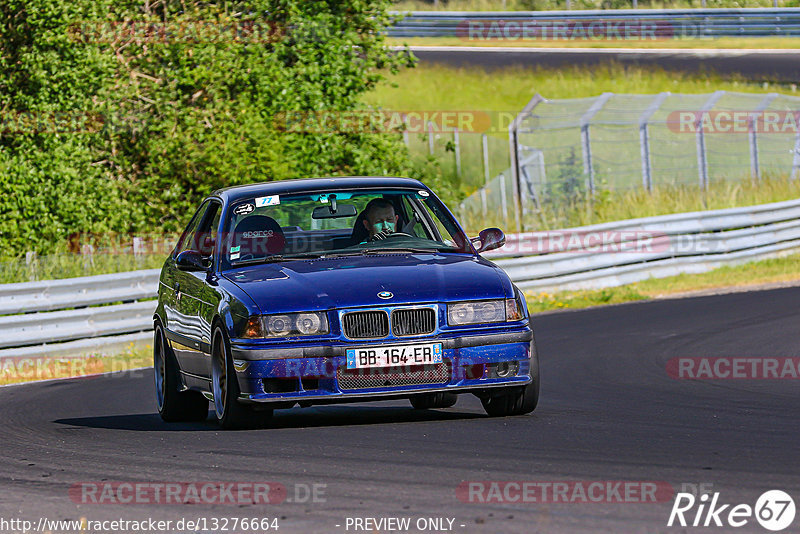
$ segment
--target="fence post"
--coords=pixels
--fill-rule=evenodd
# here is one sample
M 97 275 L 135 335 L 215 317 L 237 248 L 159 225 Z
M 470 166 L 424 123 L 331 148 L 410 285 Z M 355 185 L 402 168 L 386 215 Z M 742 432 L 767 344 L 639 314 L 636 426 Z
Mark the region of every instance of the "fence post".
M 640 145 L 640 150 L 642 169 L 642 180 L 644 189 L 649 192 L 652 192 L 652 171 L 649 138 L 649 128 L 648 123 L 653 114 L 657 111 L 670 92 L 662 92 L 655 96 L 653 100 L 646 110 L 641 115 L 639 121 Z
M 704 118 L 717 102 L 725 93 L 725 91 L 715 91 L 704 104 L 701 109 L 696 124 L 696 137 L 697 155 L 699 179 L 699 184 L 702 190 L 706 190 L 708 186 L 708 166 L 703 123 Z
M 456 172 L 456 176 L 460 178 L 461 176 L 461 163 L 460 144 L 459 133 L 458 128 L 454 128 L 453 135 L 454 140 L 455 156 Z
M 37 254 L 35 251 L 28 251 L 25 256 L 26 266 L 28 271 L 28 275 L 29 281 L 35 281 L 37 278 L 37 273 L 36 273 L 38 265 Z
M 490 178 L 490 168 L 488 148 L 488 138 L 486 134 L 482 134 L 482 152 L 484 175 L 484 185 L 488 185 Z
M 518 145 L 518 132 L 521 121 L 527 116 L 531 116 L 533 109 L 541 102 L 545 99 L 537 93 L 514 119 L 508 127 L 509 135 L 510 169 L 511 173 L 512 183 L 514 191 L 516 227 L 518 233 L 522 232 L 524 228 L 521 214 L 522 210 L 522 199 L 520 183 L 520 175 Z
M 769 93 L 759 104 L 754 111 L 755 112 L 750 114 L 748 124 L 748 137 L 750 154 L 751 172 L 751 179 L 756 181 L 760 180 L 760 168 L 758 148 L 757 130 L 758 124 L 758 117 L 778 95 L 775 93 Z
M 499 174 L 500 182 L 500 187 L 501 207 L 505 226 L 509 225 L 508 224 L 508 214 L 506 192 L 506 187 L 505 178 L 503 173 Z
M 488 138 L 486 134 L 482 134 L 482 155 L 484 174 L 484 185 L 480 189 L 480 193 L 482 208 L 482 213 L 485 218 L 488 214 L 487 188 L 490 181 L 490 170 L 488 148 Z
M 432 156 L 434 153 L 434 148 L 433 127 L 433 123 L 430 121 L 428 121 L 428 136 L 429 150 L 429 154 Z
M 793 150 L 792 168 L 790 178 L 792 180 L 796 180 L 800 174 L 800 129 L 796 129 L 794 152 Z
M 404 112 L 402 115 L 403 126 L 403 130 L 402 137 L 403 135 L 403 140 L 407 148 L 410 148 L 410 143 L 408 129 L 407 120 L 407 116 Z
M 591 195 L 595 194 L 595 178 L 591 152 L 591 144 L 589 128 L 590 121 L 613 95 L 613 93 L 607 92 L 598 97 L 595 101 L 580 119 L 581 136 L 584 170 L 584 174 L 588 174 L 588 187 Z

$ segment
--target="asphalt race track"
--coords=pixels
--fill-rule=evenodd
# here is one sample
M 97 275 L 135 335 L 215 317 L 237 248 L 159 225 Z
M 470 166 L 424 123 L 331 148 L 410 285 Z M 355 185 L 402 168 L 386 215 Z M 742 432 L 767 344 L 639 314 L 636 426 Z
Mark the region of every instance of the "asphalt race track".
M 729 532 L 732 528 L 667 528 L 673 497 L 657 503 L 567 503 L 489 504 L 462 502 L 455 495 L 461 481 L 662 481 L 678 492 L 684 484 L 705 484 L 725 503 L 754 505 L 759 495 L 769 489 L 785 490 L 800 504 L 800 398 L 797 380 L 676 380 L 667 375 L 666 362 L 675 357 L 799 357 L 798 288 L 634 304 L 540 316 L 534 320 L 541 357 L 543 382 L 540 406 L 532 416 L 489 419 L 475 398 L 465 396 L 450 410 L 415 411 L 404 401 L 319 407 L 279 412 L 270 429 L 222 433 L 212 422 L 164 425 L 155 414 L 150 372 L 0 388 L 2 428 L 0 467 L 0 518 L 172 519 L 206 517 L 278 517 L 281 533 L 344 532 L 347 517 L 442 517 L 454 519 L 454 532 Z M 285 484 L 291 501 L 273 505 L 75 504 L 68 495 L 69 487 L 83 481 L 270 481 Z M 311 484 L 326 484 L 318 502 L 302 502 Z M 767 532 L 753 520 L 736 532 Z M 799 516 L 786 532 L 798 531 Z
M 750 80 L 792 83 L 800 82 L 800 50 L 784 50 L 744 49 L 740 50 L 644 49 L 620 49 L 504 47 L 412 46 L 410 48 L 422 64 L 435 63 L 458 67 L 474 66 L 486 69 L 512 67 L 537 67 L 553 69 L 575 66 L 595 66 L 613 62 L 625 65 L 652 66 L 669 71 L 706 73 L 713 72 L 723 76 L 740 76 Z

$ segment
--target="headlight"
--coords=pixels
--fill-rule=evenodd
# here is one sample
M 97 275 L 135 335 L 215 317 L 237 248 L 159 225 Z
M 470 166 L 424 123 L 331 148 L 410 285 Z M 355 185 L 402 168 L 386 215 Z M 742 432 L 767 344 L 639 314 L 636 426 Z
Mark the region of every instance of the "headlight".
M 269 315 L 260 317 L 260 321 L 253 317 L 248 321 L 244 336 L 250 338 L 267 338 L 321 335 L 329 332 L 326 312 L 306 312 L 289 314 Z M 253 323 L 258 324 L 261 328 L 253 328 Z
M 509 299 L 505 300 L 495 300 L 464 302 L 449 304 L 447 308 L 448 322 L 449 326 L 454 326 L 470 324 L 491 323 L 496 323 L 508 321 L 517 321 L 522 319 L 524 315 L 519 307 L 518 302 L 514 299 Z

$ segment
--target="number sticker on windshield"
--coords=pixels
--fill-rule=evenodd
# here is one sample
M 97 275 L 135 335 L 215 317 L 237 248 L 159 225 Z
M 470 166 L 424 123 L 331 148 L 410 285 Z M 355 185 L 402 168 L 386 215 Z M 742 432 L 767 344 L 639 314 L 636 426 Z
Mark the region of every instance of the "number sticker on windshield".
M 272 196 L 261 197 L 255 198 L 256 207 L 262 207 L 280 205 L 280 200 L 279 195 L 270 195 Z

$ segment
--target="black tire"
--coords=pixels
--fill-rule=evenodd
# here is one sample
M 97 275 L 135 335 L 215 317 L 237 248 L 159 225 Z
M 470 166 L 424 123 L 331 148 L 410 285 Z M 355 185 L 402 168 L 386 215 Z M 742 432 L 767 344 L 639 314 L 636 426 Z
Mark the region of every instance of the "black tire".
M 259 428 L 265 426 L 272 417 L 273 409 L 256 410 L 239 402 L 240 390 L 236 373 L 230 352 L 228 340 L 221 328 L 217 326 L 214 330 L 212 338 L 212 392 L 214 396 L 214 409 L 217 420 L 221 427 L 226 430 L 239 429 Z
M 154 372 L 157 408 L 162 419 L 167 422 L 195 422 L 204 420 L 208 417 L 209 405 L 208 401 L 199 391 L 181 391 L 181 382 L 176 358 L 165 338 L 163 328 L 160 323 L 156 323 L 154 334 Z
M 456 394 L 444 392 L 439 392 L 435 393 L 430 393 L 415 395 L 410 398 L 411 405 L 416 409 L 438 409 L 449 408 L 456 404 L 458 397 Z
M 533 412 L 538 404 L 540 386 L 539 363 L 535 340 L 531 340 L 531 353 L 530 372 L 532 380 L 528 385 L 504 388 L 481 399 L 482 404 L 488 416 L 497 417 L 523 415 Z

